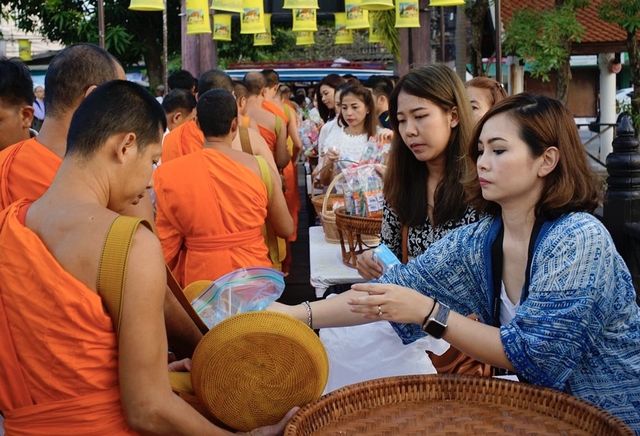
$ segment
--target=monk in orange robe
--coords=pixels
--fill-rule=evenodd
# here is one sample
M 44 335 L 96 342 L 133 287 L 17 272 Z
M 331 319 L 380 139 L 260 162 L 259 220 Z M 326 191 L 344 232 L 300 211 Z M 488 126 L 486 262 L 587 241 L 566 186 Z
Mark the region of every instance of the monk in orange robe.
M 0 209 L 4 209 L 14 202 L 23 198 L 33 201 L 39 198 L 51 184 L 60 166 L 66 151 L 67 137 L 71 117 L 85 97 L 95 89 L 96 85 L 114 79 L 125 79 L 124 71 L 116 59 L 103 49 L 90 44 L 78 44 L 67 48 L 54 57 L 49 67 L 45 80 L 47 91 L 45 98 L 47 115 L 38 136 L 11 146 L 0 152 Z M 171 338 L 172 349 L 178 356 L 186 356 L 191 354 L 202 335 L 179 305 L 172 293 L 167 291 L 165 318 L 168 332 Z M 123 212 L 128 215 L 137 216 L 153 222 L 153 213 L 150 200 L 147 195 L 135 205 L 129 205 Z
M 157 212 L 156 223 L 166 262 L 171 266 L 183 285 L 202 279 L 213 280 L 236 269 L 257 266 L 271 267 L 261 229 L 267 220 L 281 237 L 292 233 L 293 223 L 287 210 L 277 173 L 265 163 L 261 165 L 255 157 L 232 148 L 232 140 L 236 135 L 238 127 L 237 109 L 232 94 L 222 89 L 216 89 L 207 92 L 200 97 L 197 106 L 198 123 L 206 138 L 203 149 L 161 165 L 154 174 L 154 187 L 157 199 Z M 268 178 L 271 186 L 265 186 Z

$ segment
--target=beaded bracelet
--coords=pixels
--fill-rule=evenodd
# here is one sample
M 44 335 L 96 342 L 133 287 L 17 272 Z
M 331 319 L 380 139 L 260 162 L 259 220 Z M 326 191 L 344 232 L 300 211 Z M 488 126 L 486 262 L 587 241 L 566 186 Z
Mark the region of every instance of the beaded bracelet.
M 307 323 L 310 328 L 314 328 L 312 326 L 312 319 L 313 321 L 312 314 L 312 310 L 309 301 L 306 301 L 302 303 L 305 307 L 307 312 Z

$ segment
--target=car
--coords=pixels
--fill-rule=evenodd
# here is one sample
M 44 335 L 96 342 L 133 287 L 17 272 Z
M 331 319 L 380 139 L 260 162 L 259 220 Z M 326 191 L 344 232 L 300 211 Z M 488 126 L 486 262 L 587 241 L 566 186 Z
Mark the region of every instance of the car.
M 628 87 L 616 91 L 616 120 L 618 120 L 622 112 L 622 108 L 628 107 L 631 103 L 631 99 L 633 96 L 633 87 Z M 596 119 L 590 123 L 588 127 L 590 131 L 597 133 L 600 131 L 600 116 L 599 111 Z

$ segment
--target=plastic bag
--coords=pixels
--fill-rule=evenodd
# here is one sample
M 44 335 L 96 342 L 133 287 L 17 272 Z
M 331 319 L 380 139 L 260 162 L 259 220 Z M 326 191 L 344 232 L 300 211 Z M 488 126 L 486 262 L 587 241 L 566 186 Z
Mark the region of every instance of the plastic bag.
M 207 326 L 211 328 L 232 315 L 246 312 L 263 310 L 281 296 L 285 287 L 283 273 L 270 268 L 256 267 L 237 269 L 219 278 L 203 291 L 191 304 L 195 311 Z
M 374 165 L 367 164 L 363 165 L 354 166 L 344 169 L 344 173 L 345 181 L 342 186 L 342 190 L 345 198 L 345 209 L 348 214 L 357 216 L 368 217 L 378 217 L 382 216 L 384 198 L 383 193 L 383 180 L 375 169 Z

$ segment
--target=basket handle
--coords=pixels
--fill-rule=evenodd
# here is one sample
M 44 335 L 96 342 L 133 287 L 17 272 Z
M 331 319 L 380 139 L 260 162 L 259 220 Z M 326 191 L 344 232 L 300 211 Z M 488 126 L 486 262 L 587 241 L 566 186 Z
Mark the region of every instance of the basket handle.
M 338 181 L 342 178 L 344 178 L 344 174 L 342 172 L 337 175 L 334 178 L 329 185 L 325 194 L 324 201 L 323 199 L 322 213 L 323 217 L 326 212 L 329 197 L 331 193 Z

